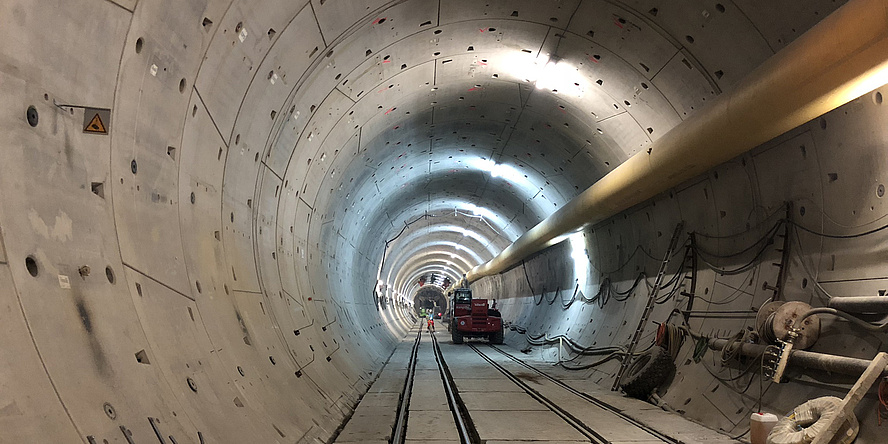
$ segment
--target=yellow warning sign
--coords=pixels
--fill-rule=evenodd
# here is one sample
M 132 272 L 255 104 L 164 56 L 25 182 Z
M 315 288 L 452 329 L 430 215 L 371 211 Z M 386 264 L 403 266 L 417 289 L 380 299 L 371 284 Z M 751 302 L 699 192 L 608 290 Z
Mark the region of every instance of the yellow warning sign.
M 100 135 L 108 135 L 110 130 L 111 120 L 111 110 L 109 109 L 85 107 L 83 117 L 83 132 L 87 134 Z
M 107 130 L 99 114 L 100 113 L 95 113 L 94 117 L 91 119 L 84 129 L 84 132 L 92 133 L 107 134 Z

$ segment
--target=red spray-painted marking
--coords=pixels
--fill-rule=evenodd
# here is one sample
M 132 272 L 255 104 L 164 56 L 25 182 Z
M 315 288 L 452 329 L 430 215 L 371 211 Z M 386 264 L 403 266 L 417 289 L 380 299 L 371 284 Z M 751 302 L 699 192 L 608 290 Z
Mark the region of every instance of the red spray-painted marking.
M 473 91 L 483 89 L 479 87 L 473 87 L 467 90 L 469 91 Z
M 396 108 L 392 107 L 394 108 L 391 108 L 384 113 L 384 115 L 388 115 L 388 114 L 396 109 Z
M 388 18 L 386 17 L 382 17 L 377 19 L 371 23 L 375 25 L 378 24 L 382 21 L 386 20 Z
M 391 61 L 389 60 L 385 60 L 381 63 L 391 63 Z
M 619 22 L 619 19 L 615 17 L 614 20 L 614 24 L 621 29 L 623 29 L 623 25 Z

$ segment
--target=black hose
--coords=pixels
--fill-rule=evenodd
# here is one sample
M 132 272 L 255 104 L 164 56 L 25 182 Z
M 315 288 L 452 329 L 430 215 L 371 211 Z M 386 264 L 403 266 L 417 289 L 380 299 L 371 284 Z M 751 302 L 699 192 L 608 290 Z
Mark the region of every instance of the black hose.
M 888 331 L 888 322 L 881 324 L 872 324 L 845 312 L 826 307 L 822 307 L 812 309 L 797 318 L 794 324 L 794 328 L 798 328 L 805 319 L 811 316 L 819 314 L 828 314 L 846 319 L 856 325 L 869 331 L 876 332 L 883 332 Z

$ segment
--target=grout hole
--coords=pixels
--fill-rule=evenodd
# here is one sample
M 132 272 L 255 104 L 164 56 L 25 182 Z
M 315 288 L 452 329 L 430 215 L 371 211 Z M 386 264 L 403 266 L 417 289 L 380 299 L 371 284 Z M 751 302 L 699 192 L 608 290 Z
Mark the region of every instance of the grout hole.
M 31 256 L 28 256 L 25 261 L 26 267 L 29 273 L 32 277 L 36 277 L 39 273 L 38 266 L 35 259 Z

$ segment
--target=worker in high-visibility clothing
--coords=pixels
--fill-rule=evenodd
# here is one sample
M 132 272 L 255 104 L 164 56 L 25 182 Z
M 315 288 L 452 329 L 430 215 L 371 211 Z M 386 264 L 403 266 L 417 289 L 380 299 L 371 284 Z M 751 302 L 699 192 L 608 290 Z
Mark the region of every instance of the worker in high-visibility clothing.
M 427 322 L 427 326 L 428 332 L 432 333 L 433 332 L 435 331 L 435 325 L 433 317 L 433 315 L 429 315 Z

